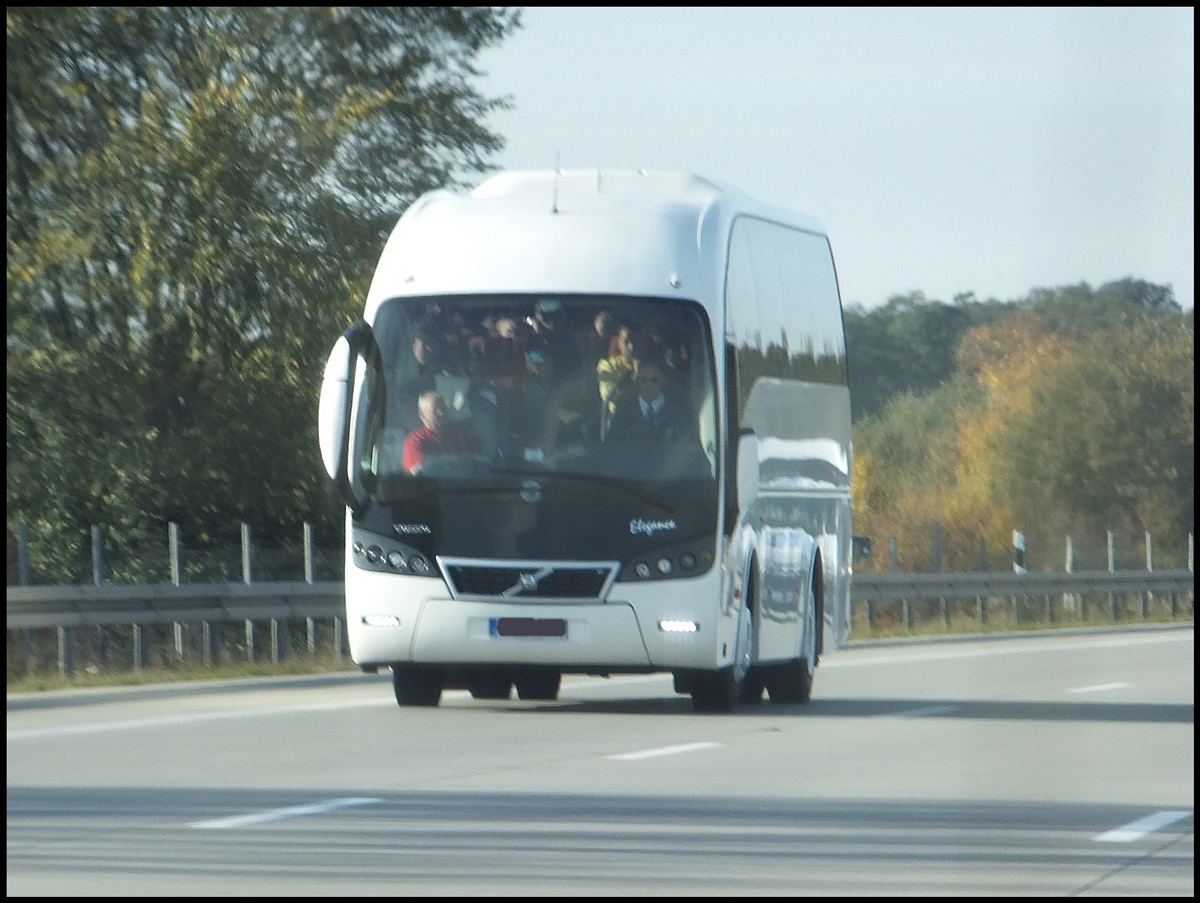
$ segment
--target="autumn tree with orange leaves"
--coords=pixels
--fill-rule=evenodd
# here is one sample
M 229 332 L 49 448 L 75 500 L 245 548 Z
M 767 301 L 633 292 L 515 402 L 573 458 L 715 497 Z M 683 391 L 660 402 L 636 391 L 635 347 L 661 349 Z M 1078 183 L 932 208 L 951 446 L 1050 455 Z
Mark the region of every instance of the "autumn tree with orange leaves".
M 1015 306 L 1002 318 L 966 331 L 956 345 L 954 374 L 930 392 L 901 394 L 855 425 L 855 529 L 876 538 L 875 570 L 890 567 L 889 540 L 896 538 L 900 570 L 1003 568 L 1010 556 L 1013 529 L 1027 534 L 1035 569 L 1062 569 L 1066 536 L 1080 552 L 1080 567 L 1103 568 L 1108 530 L 1113 530 L 1127 566 L 1139 566 L 1146 532 L 1155 536 L 1155 557 L 1161 566 L 1183 566 L 1194 514 L 1194 314 L 1159 304 L 1149 310 L 1122 313 L 1111 300 L 1089 328 L 1076 286 L 1060 305 L 1044 290 L 1035 295 L 1040 305 Z

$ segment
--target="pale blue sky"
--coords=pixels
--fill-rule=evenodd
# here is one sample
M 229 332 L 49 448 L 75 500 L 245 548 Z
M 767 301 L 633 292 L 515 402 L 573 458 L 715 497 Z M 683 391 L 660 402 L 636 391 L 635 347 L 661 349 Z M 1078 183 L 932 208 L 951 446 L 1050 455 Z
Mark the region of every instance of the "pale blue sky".
M 619 167 L 685 170 L 731 184 L 770 202 L 811 214 L 824 223 L 833 242 L 844 302 L 873 308 L 894 294 L 917 290 L 947 303 L 960 291 L 1008 302 L 1038 288 L 1132 277 L 1170 286 L 1185 309 L 1194 306 L 1194 8 L 991 9 L 627 8 L 525 8 L 523 28 L 480 60 L 486 94 L 511 94 L 516 107 L 489 120 L 509 144 L 494 161 L 504 168 Z

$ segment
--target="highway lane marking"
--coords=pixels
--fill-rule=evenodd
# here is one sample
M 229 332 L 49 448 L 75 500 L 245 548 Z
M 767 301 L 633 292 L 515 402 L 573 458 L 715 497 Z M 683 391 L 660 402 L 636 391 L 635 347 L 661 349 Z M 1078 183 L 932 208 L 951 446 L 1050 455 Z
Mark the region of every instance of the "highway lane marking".
M 608 759 L 624 761 L 630 761 L 689 752 L 718 747 L 722 744 L 714 742 L 697 742 L 695 743 L 677 745 L 606 756 Z
M 1152 814 L 1096 836 L 1093 841 L 1105 843 L 1126 843 L 1138 840 L 1149 834 L 1192 815 L 1193 811 L 1181 810 L 1164 810 Z
M 1128 683 L 1119 682 L 1089 686 L 1074 688 L 1070 688 L 1065 692 L 1079 694 L 1097 692 L 1102 692 L 1111 690 L 1124 689 L 1130 686 Z
M 1194 642 L 1194 631 L 1162 635 L 1117 637 L 1090 640 L 1074 639 L 1070 642 L 1047 642 L 1035 637 L 1014 638 L 1012 645 L 980 647 L 971 642 L 969 648 L 941 649 L 921 651 L 916 648 L 905 649 L 902 654 L 887 654 L 883 649 L 846 647 L 823 655 L 820 662 L 820 668 L 862 667 L 894 664 L 915 664 L 931 661 L 976 658 L 980 657 L 1111 648 L 1174 642 Z
M 875 717 L 921 717 L 945 714 L 957 711 L 958 706 L 942 705 L 938 705 L 887 713 Z
M 313 804 L 289 807 L 191 823 L 189 827 L 200 829 L 221 829 L 242 827 L 255 824 L 323 813 L 345 808 L 375 804 L 384 801 L 379 798 L 341 798 Z
M 250 709 L 239 711 L 221 711 L 107 722 L 100 722 L 59 727 L 15 729 L 7 730 L 6 741 L 50 738 L 156 727 L 184 725 L 237 718 L 260 718 L 266 716 L 311 711 L 336 711 L 354 707 L 385 705 L 395 706 L 394 700 L 382 698 L 377 700 L 359 700 L 263 709 Z

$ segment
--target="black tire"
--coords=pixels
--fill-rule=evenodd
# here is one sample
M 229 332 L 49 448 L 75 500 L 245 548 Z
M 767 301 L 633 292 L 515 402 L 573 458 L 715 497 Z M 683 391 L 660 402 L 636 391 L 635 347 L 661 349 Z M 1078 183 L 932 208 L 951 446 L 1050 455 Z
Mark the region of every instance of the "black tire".
M 801 654 L 789 662 L 771 667 L 766 676 L 766 687 L 772 703 L 787 704 L 803 704 L 810 701 L 817 659 L 817 631 L 821 628 L 817 614 L 817 600 L 815 592 L 806 607 Z
M 773 666 L 766 682 L 766 686 L 771 702 L 779 704 L 805 704 L 811 699 L 813 677 L 806 658 L 799 658 L 781 665 Z
M 490 670 L 484 670 L 473 674 L 468 683 L 468 689 L 474 699 L 497 700 L 506 700 L 511 697 L 513 686 L 512 676 L 508 671 Z
M 707 672 L 696 672 L 693 679 L 692 690 L 693 704 L 695 711 L 709 713 L 729 713 L 735 710 L 740 697 L 741 686 L 736 680 L 733 667 L 727 667 L 717 671 Z
M 765 671 L 760 667 L 756 666 L 749 669 L 740 689 L 740 699 L 741 703 L 755 704 L 761 702 L 766 685 Z
M 561 685 L 561 673 L 556 671 L 539 669 L 518 673 L 515 679 L 516 690 L 519 698 L 523 700 L 529 700 L 552 701 L 558 698 Z
M 435 669 L 427 666 L 415 665 L 392 665 L 394 693 L 398 704 L 403 707 L 417 706 L 424 707 L 435 707 L 439 704 L 443 686 L 442 675 Z

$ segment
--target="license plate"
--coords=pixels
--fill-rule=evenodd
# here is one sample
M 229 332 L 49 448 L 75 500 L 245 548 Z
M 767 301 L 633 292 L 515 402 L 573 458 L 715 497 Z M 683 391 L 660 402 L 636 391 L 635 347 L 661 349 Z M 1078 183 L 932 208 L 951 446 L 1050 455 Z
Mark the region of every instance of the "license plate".
M 496 637 L 541 637 L 566 638 L 567 622 L 562 618 L 501 617 L 490 619 L 490 635 Z

